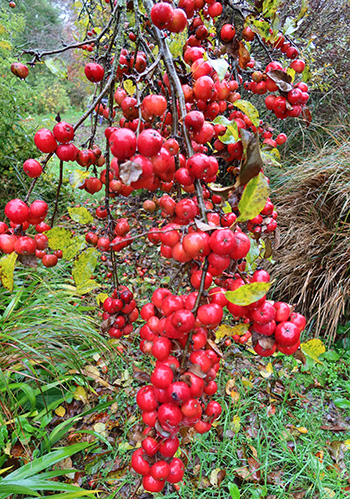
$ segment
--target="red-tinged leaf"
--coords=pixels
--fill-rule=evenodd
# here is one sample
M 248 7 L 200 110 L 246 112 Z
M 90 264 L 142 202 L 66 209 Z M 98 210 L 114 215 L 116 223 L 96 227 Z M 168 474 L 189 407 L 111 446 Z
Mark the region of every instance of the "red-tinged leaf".
M 269 417 L 274 415 L 276 411 L 276 407 L 274 405 L 270 405 L 269 407 L 268 405 L 267 412 L 267 416 Z
M 304 107 L 302 110 L 302 116 L 304 119 L 306 123 L 307 128 L 308 127 L 312 121 L 312 115 L 310 109 L 308 107 Z
M 349 427 L 345 427 L 340 425 L 332 425 L 334 426 L 327 425 L 324 425 L 320 426 L 321 431 L 322 430 L 336 432 L 349 431 Z
M 253 457 L 248 457 L 248 462 L 251 473 L 251 475 L 254 481 L 260 481 L 261 475 L 261 474 L 260 470 L 261 466 L 260 462 Z

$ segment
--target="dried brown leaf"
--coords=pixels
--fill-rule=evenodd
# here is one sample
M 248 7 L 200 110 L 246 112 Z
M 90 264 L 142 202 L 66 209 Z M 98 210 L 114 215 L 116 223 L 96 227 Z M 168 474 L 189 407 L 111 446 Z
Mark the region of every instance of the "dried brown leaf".
M 245 69 L 246 68 L 248 63 L 250 60 L 250 54 L 245 45 L 243 41 L 240 41 L 239 44 L 238 53 L 239 61 L 239 65 L 241 69 Z
M 125 185 L 129 185 L 133 182 L 137 181 L 140 177 L 142 173 L 142 166 L 138 163 L 128 160 L 120 165 L 120 173 L 119 175 L 121 179 Z
M 292 79 L 290 75 L 281 70 L 273 70 L 267 73 L 268 77 L 272 79 L 276 84 L 279 90 L 283 92 L 288 92 L 293 89 L 293 86 L 291 85 Z
M 236 181 L 237 186 L 244 186 L 254 177 L 258 175 L 260 171 L 263 166 L 263 162 L 260 153 L 259 136 L 258 134 L 253 134 L 241 128 L 240 132 L 244 149 L 246 150 L 244 162 L 243 162 L 238 180 Z

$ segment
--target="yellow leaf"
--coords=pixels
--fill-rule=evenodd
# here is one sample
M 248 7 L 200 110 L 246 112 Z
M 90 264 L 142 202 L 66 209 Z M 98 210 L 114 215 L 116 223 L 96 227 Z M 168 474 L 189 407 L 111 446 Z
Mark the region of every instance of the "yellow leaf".
M 227 336 L 237 335 L 241 336 L 245 334 L 248 330 L 249 328 L 249 324 L 248 324 L 241 323 L 234 326 L 225 325 L 225 324 L 220 325 L 218 329 L 215 331 L 216 339 L 221 339 Z
M 241 378 L 242 384 L 245 388 L 249 389 L 253 388 L 253 385 L 247 378 L 243 377 Z
M 125 90 L 129 95 L 133 95 L 135 92 L 136 88 L 132 81 L 133 80 L 128 79 L 124 81 L 123 85 Z
M 133 449 L 136 448 L 132 446 L 126 442 L 122 442 L 124 443 L 119 444 L 118 448 L 120 451 L 124 451 Z
M 308 429 L 304 427 L 295 427 L 296 430 L 303 434 L 304 434 L 308 433 Z
M 224 294 L 229 301 L 237 305 L 244 306 L 249 305 L 261 299 L 267 292 L 270 288 L 272 283 L 260 282 L 255 282 L 250 284 L 246 284 L 237 289 L 233 291 L 228 291 Z
M 240 429 L 241 424 L 240 423 L 240 417 L 237 415 L 236 414 L 233 418 L 231 426 L 233 431 L 236 433 L 238 433 Z
M 86 390 L 81 386 L 77 386 L 73 393 L 73 397 L 75 400 L 82 401 L 84 404 L 87 403 L 87 395 Z
M 262 370 L 261 369 L 260 374 L 265 380 L 273 375 L 273 367 L 271 362 L 269 363 L 268 363 L 264 370 Z
M 99 293 L 96 297 L 97 304 L 99 305 L 99 306 L 103 304 L 106 299 L 108 298 L 108 294 L 104 293 Z
M 225 204 L 222 209 L 223 209 L 224 213 L 230 213 L 232 212 L 232 208 L 230 204 L 226 201 Z
M 324 487 L 324 492 L 326 493 L 325 498 L 331 498 L 329 499 L 333 498 L 336 494 L 334 491 L 326 487 Z
M 12 468 L 13 468 L 13 464 L 12 466 L 8 467 L 5 468 L 0 470 L 0 475 L 4 473 Z
M 348 439 L 343 442 L 345 446 L 349 449 L 350 449 L 350 439 Z
M 55 409 L 55 414 L 60 417 L 64 417 L 64 416 L 66 413 L 66 411 L 64 407 L 62 406 L 60 406 Z
M 319 359 L 319 356 L 326 351 L 326 349 L 323 343 L 320 339 L 312 339 L 300 345 L 300 346 L 303 353 L 308 356 L 314 360 L 318 363 L 323 364 Z
M 8 291 L 13 292 L 13 275 L 17 258 L 17 254 L 14 252 L 4 256 L 0 258 L 0 280 L 2 284 Z

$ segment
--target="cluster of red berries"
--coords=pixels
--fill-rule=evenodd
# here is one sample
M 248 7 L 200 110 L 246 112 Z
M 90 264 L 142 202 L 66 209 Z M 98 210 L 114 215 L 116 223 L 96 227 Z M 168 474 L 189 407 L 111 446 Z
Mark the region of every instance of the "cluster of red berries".
M 154 492 L 162 490 L 165 482 L 176 483 L 182 479 L 184 472 L 184 466 L 181 460 L 173 457 L 179 446 L 177 435 L 182 427 L 193 427 L 195 431 L 202 434 L 210 430 L 213 421 L 219 417 L 222 411 L 220 404 L 207 399 L 218 391 L 215 379 L 220 366 L 220 359 L 214 351 L 205 347 L 209 330 L 217 326 L 222 318 L 222 308 L 214 303 L 208 306 L 204 305 L 199 307 L 197 317 L 192 313 L 198 293 L 192 293 L 188 295 L 173 295 L 168 289 L 158 288 L 153 294 L 151 302 L 144 305 L 141 310 L 141 316 L 147 323 L 140 329 L 141 340 L 140 349 L 156 358 L 156 365 L 150 379 L 151 384 L 140 389 L 137 395 L 137 403 L 142 412 L 142 419 L 146 425 L 145 438 L 142 442 L 142 448 L 134 452 L 132 459 L 132 466 L 135 471 L 143 475 L 143 485 L 146 490 Z M 184 348 L 192 331 L 188 355 L 183 366 L 177 358 L 179 352 L 176 346 L 175 340 Z
M 265 206 L 261 212 L 255 217 L 247 222 L 247 230 L 252 233 L 258 235 L 263 233 L 267 234 L 275 231 L 277 227 L 277 213 L 274 209 L 274 206 L 269 197 L 266 202 Z
M 51 227 L 44 221 L 47 215 L 48 209 L 47 203 L 42 200 L 36 200 L 29 206 L 23 201 L 19 199 L 13 199 L 5 205 L 5 215 L 10 221 L 10 227 L 4 222 L 0 222 L 0 251 L 6 254 L 10 254 L 14 252 L 20 255 L 33 255 L 42 260 L 44 267 L 52 267 L 56 265 L 58 261 L 62 256 L 62 250 L 57 250 L 52 253 L 47 253 L 48 243 L 48 237 L 43 233 L 49 231 Z M 25 232 L 31 225 L 35 227 L 37 234 L 33 237 L 29 235 L 25 235 Z
M 266 108 L 274 112 L 277 118 L 282 119 L 289 117 L 298 117 L 309 98 L 307 83 L 300 82 L 293 85 L 288 81 L 287 75 L 285 75 L 286 79 L 282 77 L 285 72 L 283 65 L 276 61 L 272 61 L 267 66 L 264 73 L 260 71 L 253 72 L 251 81 L 244 82 L 244 88 L 252 93 L 262 95 L 268 92 L 273 92 L 280 91 L 280 95 L 268 95 L 265 99 Z M 305 67 L 304 61 L 300 60 L 295 60 L 291 62 L 290 67 L 299 73 L 302 73 Z
M 139 318 L 139 312 L 136 306 L 136 302 L 132 292 L 127 286 L 120 286 L 119 288 L 114 290 L 112 296 L 105 299 L 103 303 L 103 308 L 104 312 L 102 318 L 105 322 L 107 319 L 111 326 L 108 330 L 109 336 L 113 338 L 120 338 L 129 335 L 133 330 L 133 323 Z

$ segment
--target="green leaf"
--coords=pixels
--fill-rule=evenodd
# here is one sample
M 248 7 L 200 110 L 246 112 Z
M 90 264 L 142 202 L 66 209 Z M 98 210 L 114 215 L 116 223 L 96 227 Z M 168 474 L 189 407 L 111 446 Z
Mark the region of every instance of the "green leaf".
M 213 68 L 217 73 L 220 81 L 222 81 L 224 78 L 226 74 L 227 70 L 229 66 L 228 62 L 223 58 L 216 59 L 212 59 L 208 57 L 208 60 L 211 64 Z
M 74 258 L 86 245 L 85 237 L 81 235 L 82 236 L 77 236 L 73 237 L 70 241 L 70 244 L 62 250 L 63 258 L 66 260 L 70 260 Z
M 31 496 L 40 497 L 40 494 L 32 490 L 31 488 L 14 484 L 8 484 L 10 485 L 3 484 L 3 483 L 0 479 L 0 499 L 8 499 L 11 495 L 16 494 L 30 494 Z
M 85 449 L 91 445 L 90 443 L 86 442 L 82 442 L 74 445 L 58 449 L 47 454 L 35 460 L 28 463 L 6 476 L 0 483 L 0 491 L 3 484 L 16 479 L 17 481 L 31 477 L 52 466 L 56 463 L 72 455 Z
M 97 264 L 97 260 L 99 253 L 95 248 L 89 248 L 81 254 L 74 264 L 72 273 L 74 281 L 77 287 L 81 287 L 89 280 L 95 269 Z
M 72 234 L 69 230 L 62 227 L 55 227 L 46 232 L 49 243 L 49 247 L 54 250 L 64 249 L 64 248 L 68 247 L 71 243 Z
M 91 214 L 85 207 L 71 208 L 69 206 L 68 211 L 70 216 L 72 220 L 79 223 L 84 225 L 93 222 L 93 218 Z
M 76 290 L 77 294 L 82 295 L 86 294 L 97 288 L 101 287 L 101 285 L 94 280 L 90 279 L 89 280 L 79 285 Z
M 67 78 L 67 69 L 65 64 L 64 61 L 58 58 L 49 58 L 44 61 L 49 70 L 54 74 L 59 77 L 63 78 Z
M 17 256 L 18 255 L 14 252 L 10 254 L 2 256 L 0 259 L 0 279 L 2 284 L 8 291 L 13 292 L 13 277 Z
M 217 116 L 212 123 L 215 124 L 221 124 L 226 126 L 226 127 L 232 124 L 232 120 L 231 122 L 229 119 L 224 116 Z
M 240 499 L 240 493 L 239 489 L 237 485 L 233 483 L 229 483 L 228 486 L 230 494 L 232 499 Z
M 340 355 L 336 352 L 334 350 L 330 350 L 320 355 L 320 359 L 329 361 L 334 362 L 338 361 L 340 359 Z
M 219 140 L 225 144 L 228 144 L 235 143 L 240 140 L 237 123 L 234 121 L 227 125 L 227 129 L 224 135 L 223 136 L 219 136 Z
M 98 36 L 102 31 L 102 28 L 100 27 L 94 27 L 94 30 Z
M 265 165 L 274 166 L 280 167 L 281 166 L 280 159 L 281 159 L 280 154 L 277 148 L 274 148 L 270 149 L 261 149 L 260 151 L 263 162 Z
M 237 221 L 243 222 L 251 219 L 258 215 L 264 207 L 269 194 L 269 188 L 267 180 L 265 176 L 260 172 L 257 176 L 252 178 L 247 184 L 243 192 L 242 198 L 239 202 L 238 207 L 240 214 Z
M 342 398 L 338 398 L 333 401 L 336 406 L 337 407 L 343 409 L 350 409 L 350 400 Z
M 87 178 L 89 178 L 91 174 L 89 171 L 84 171 L 77 169 L 72 173 L 70 174 L 69 179 L 70 184 L 73 188 L 74 189 L 82 186 Z
M 260 120 L 258 111 L 253 104 L 252 104 L 248 101 L 240 99 L 233 103 L 234 106 L 239 108 L 244 114 L 246 114 L 251 121 L 254 126 L 257 127 L 259 126 Z
M 261 282 L 254 282 L 256 283 L 246 284 L 237 289 L 233 291 L 228 291 L 225 295 L 229 302 L 242 306 L 246 306 L 251 304 L 257 301 L 266 295 L 271 286 L 271 283 Z

